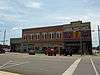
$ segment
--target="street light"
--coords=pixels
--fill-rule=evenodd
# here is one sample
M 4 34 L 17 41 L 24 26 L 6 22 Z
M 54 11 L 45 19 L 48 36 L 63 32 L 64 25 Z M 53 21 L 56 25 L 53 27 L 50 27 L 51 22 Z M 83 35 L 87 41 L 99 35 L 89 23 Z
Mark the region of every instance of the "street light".
M 83 49 L 82 44 L 83 46 L 82 42 L 82 38 L 81 29 L 81 24 L 80 26 L 80 31 L 79 29 L 80 35 L 80 45 L 81 57 L 84 53 Z
M 4 37 L 3 42 L 4 40 L 3 45 L 5 45 L 5 43 L 6 39 L 5 41 L 6 35 L 6 29 L 4 32 Z
M 99 52 L 100 50 L 100 33 L 99 24 L 98 27 L 98 33 L 99 45 Z
M 5 45 L 5 42 L 9 40 L 6 40 L 6 30 L 2 33 L 4 33 L 3 36 L 3 41 L 1 41 L 0 42 L 3 42 L 3 45 Z M 1 32 L 1 31 L 0 30 L 0 32 Z

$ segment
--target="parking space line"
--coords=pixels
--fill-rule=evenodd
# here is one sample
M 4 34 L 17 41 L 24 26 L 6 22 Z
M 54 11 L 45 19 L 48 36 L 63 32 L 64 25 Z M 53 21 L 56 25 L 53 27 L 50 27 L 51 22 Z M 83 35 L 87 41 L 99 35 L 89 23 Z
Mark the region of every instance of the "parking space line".
M 94 63 L 93 62 L 92 58 L 90 58 L 90 60 L 95 71 L 96 75 L 100 75 L 99 74 L 96 68 Z
M 14 61 L 8 61 L 8 62 L 4 64 L 1 66 L 0 65 L 0 69 L 4 69 L 14 67 L 19 65 L 23 65 L 24 64 L 29 63 L 29 61 L 24 62 L 20 62 L 19 64 L 19 62 L 15 63 Z
M 81 58 L 78 58 L 69 68 L 61 75 L 73 75 L 74 72 L 78 65 L 81 60 Z
M 4 69 L 5 68 L 9 68 L 21 65 L 22 65 L 30 62 L 20 62 L 22 63 L 12 65 L 5 67 L 2 68 Z
M 0 69 L 1 69 L 6 66 L 10 63 L 14 62 L 13 61 L 9 61 L 7 62 L 1 66 L 0 65 Z

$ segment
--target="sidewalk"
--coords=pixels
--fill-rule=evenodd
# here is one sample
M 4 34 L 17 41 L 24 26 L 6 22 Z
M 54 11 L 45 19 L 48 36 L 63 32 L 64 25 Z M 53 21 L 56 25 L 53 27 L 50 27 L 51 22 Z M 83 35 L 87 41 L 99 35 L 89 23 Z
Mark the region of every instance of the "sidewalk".
M 20 75 L 22 74 L 10 73 L 11 72 L 0 71 L 0 75 Z
M 19 56 L 24 57 L 42 57 L 55 58 L 65 58 L 78 57 L 82 57 L 86 56 L 84 57 L 91 56 L 100 56 L 100 53 L 95 55 L 82 55 L 82 56 L 78 54 L 73 54 L 72 56 L 68 55 L 69 56 L 62 56 L 64 55 L 60 56 L 58 53 L 56 56 L 49 56 L 44 54 L 40 54 L 30 55 L 27 53 L 15 53 L 11 52 L 11 53 L 0 54 L 3 55 L 8 55 L 9 56 L 10 55 L 17 56 L 21 57 Z

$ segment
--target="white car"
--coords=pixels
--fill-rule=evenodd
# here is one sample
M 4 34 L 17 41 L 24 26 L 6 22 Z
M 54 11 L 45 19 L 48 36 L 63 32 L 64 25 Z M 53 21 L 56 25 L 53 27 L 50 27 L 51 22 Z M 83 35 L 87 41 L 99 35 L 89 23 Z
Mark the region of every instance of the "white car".
M 29 50 L 29 55 L 35 55 L 35 50 Z

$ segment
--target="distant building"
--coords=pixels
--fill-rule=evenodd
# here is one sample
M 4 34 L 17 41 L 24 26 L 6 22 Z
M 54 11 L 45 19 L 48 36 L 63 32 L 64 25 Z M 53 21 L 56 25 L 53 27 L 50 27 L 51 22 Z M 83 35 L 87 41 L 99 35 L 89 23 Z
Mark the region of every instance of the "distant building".
M 10 46 L 8 45 L 4 45 L 0 44 L 0 48 L 6 48 L 10 49 Z
M 22 48 L 21 50 L 22 38 L 10 38 L 10 40 L 11 52 L 21 52 Z
M 50 47 L 56 48 L 58 51 L 59 54 L 61 48 L 65 48 L 70 47 L 72 48 L 74 53 L 77 53 L 82 52 L 88 54 L 92 54 L 92 46 L 91 31 L 90 22 L 86 22 L 82 23 L 82 21 L 75 21 L 77 22 L 72 22 L 69 24 L 60 25 L 47 27 L 34 28 L 26 29 L 22 29 L 22 38 L 21 47 L 22 51 L 26 51 L 27 52 L 31 49 L 39 50 L 39 49 L 43 50 L 42 49 Z

